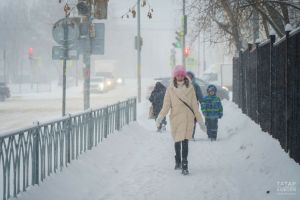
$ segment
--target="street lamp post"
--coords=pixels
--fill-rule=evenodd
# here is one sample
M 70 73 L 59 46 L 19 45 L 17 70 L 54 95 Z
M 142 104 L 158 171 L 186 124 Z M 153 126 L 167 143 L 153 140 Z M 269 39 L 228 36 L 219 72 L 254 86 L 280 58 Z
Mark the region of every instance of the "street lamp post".
M 140 6 L 141 0 L 137 0 L 137 75 L 138 93 L 138 101 L 140 104 L 141 100 L 141 25 Z
M 88 36 L 88 50 L 84 53 L 83 57 L 85 65 L 84 72 L 84 110 L 89 109 L 90 107 L 90 81 L 91 63 L 91 51 L 92 43 L 90 35 L 90 29 L 92 22 L 92 4 L 91 2 L 88 4 L 90 12 L 87 17 L 88 25 L 89 29 Z
M 67 20 L 69 15 L 68 14 L 68 7 L 66 4 L 65 9 L 65 13 L 64 30 L 64 51 L 63 68 L 63 77 L 62 84 L 63 90 L 62 97 L 63 95 L 62 104 L 62 116 L 65 116 L 66 110 L 66 69 L 68 53 L 68 33 L 68 24 Z
M 186 27 L 187 29 L 187 25 L 186 22 L 187 24 L 185 9 L 186 0 L 183 0 L 183 32 L 182 47 L 182 63 L 185 68 L 186 63 L 185 56 L 185 52 L 184 54 L 185 48 L 186 39 L 185 37 L 187 32 Z

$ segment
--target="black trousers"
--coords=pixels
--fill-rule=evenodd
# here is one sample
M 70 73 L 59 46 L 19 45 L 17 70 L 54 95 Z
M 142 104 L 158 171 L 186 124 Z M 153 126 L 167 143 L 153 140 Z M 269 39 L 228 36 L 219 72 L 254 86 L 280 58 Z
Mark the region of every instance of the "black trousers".
M 217 138 L 218 124 L 218 119 L 211 119 L 207 118 L 206 117 L 205 122 L 207 129 L 207 134 L 209 138 L 217 139 L 215 138 Z
M 177 158 L 181 158 L 182 156 L 182 160 L 187 160 L 188 152 L 188 141 L 186 138 L 185 140 L 177 142 L 175 142 L 175 150 L 176 156 Z M 181 152 L 181 145 L 182 147 L 182 155 Z

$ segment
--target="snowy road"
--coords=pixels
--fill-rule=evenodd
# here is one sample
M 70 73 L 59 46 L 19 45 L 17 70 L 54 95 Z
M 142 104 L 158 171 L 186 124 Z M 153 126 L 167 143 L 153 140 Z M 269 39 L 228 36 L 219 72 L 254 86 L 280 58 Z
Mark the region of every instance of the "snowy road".
M 37 121 L 41 121 L 41 122 L 61 117 L 62 101 L 61 97 L 62 95 L 61 87 L 54 87 L 51 92 L 37 93 L 31 93 L 15 94 L 4 102 L 0 102 L 0 133 L 10 129 L 14 129 L 32 125 L 33 122 Z M 127 99 L 136 96 L 136 80 L 127 80 L 126 84 L 119 86 L 113 90 L 103 94 L 99 94 L 91 93 L 90 102 L 92 108 L 98 108 L 106 105 L 110 105 Z M 66 108 L 66 113 L 83 112 L 83 95 L 81 87 L 75 87 L 67 89 Z
M 141 200 L 250 200 L 293 200 L 300 199 L 300 192 L 279 194 L 278 182 L 285 181 L 300 184 L 300 166 L 288 157 L 281 148 L 278 142 L 266 133 L 261 132 L 260 128 L 239 111 L 236 106 L 229 102 L 224 102 L 225 116 L 220 122 L 219 140 L 213 143 L 207 140 L 205 134 L 200 131 L 196 133 L 197 140 L 189 142 L 189 163 L 190 175 L 184 176 L 178 171 L 174 171 L 174 155 L 173 144 L 169 132 L 161 133 L 154 132 L 154 122 L 146 119 L 147 105 L 139 105 L 139 121 L 126 127 L 120 132 L 113 134 L 96 148 L 81 156 L 79 160 L 72 162 L 70 166 L 61 172 L 50 177 L 38 187 L 34 187 L 19 196 L 17 200 Z

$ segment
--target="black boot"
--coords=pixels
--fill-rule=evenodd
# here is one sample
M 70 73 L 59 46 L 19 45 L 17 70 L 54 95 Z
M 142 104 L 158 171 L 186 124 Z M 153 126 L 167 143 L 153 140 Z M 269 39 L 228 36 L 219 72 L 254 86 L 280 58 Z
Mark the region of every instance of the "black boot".
M 176 170 L 181 169 L 181 160 L 180 156 L 175 156 L 175 168 L 174 169 Z
M 182 163 L 182 174 L 184 175 L 188 175 L 189 174 L 188 167 L 188 161 L 187 160 L 183 160 Z

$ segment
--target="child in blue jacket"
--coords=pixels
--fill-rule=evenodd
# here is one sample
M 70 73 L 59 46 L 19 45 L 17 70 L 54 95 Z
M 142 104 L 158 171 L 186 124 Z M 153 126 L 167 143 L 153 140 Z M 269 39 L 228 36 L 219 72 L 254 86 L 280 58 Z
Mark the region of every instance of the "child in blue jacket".
M 218 124 L 218 119 L 220 119 L 223 115 L 223 109 L 220 98 L 216 96 L 217 90 L 217 88 L 213 85 L 209 85 L 207 89 L 207 94 L 209 95 L 204 97 L 201 103 L 201 110 L 205 117 L 205 122 L 207 129 L 208 138 L 212 141 L 216 140 L 217 136 Z

